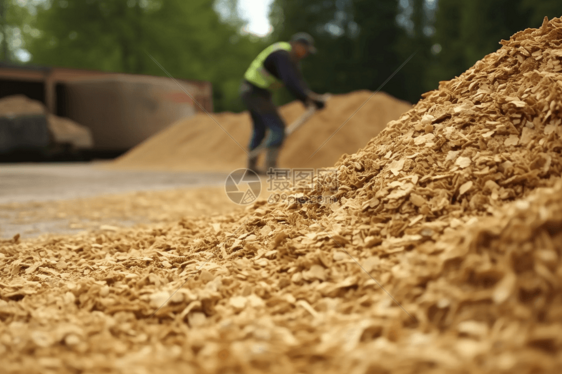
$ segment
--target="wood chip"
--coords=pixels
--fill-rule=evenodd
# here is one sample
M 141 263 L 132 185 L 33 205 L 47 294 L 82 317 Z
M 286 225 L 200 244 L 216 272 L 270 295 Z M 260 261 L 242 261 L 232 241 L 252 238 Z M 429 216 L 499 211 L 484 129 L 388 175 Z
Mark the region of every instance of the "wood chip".
M 468 157 L 459 157 L 454 164 L 462 168 L 465 168 L 471 165 L 471 159 Z

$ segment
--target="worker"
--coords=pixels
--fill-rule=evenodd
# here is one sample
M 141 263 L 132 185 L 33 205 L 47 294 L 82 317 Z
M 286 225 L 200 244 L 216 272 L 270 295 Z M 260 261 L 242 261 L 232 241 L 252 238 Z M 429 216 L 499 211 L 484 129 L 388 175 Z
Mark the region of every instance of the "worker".
M 266 172 L 277 167 L 277 160 L 285 135 L 285 124 L 272 100 L 272 92 L 284 85 L 289 91 L 294 96 L 306 106 L 315 105 L 317 109 L 321 109 L 326 105 L 321 95 L 316 94 L 308 89 L 301 75 L 299 61 L 308 55 L 316 52 L 313 37 L 303 31 L 294 35 L 289 42 L 278 42 L 271 45 L 261 52 L 251 64 L 244 76 L 244 80 L 241 87 L 241 98 L 249 111 L 253 122 L 253 132 L 249 146 L 250 152 L 261 144 L 266 135 L 266 130 L 270 130 L 265 144 L 267 151 L 265 157 L 265 168 Z M 248 161 L 248 169 L 261 173 L 257 168 L 257 156 L 250 155 Z

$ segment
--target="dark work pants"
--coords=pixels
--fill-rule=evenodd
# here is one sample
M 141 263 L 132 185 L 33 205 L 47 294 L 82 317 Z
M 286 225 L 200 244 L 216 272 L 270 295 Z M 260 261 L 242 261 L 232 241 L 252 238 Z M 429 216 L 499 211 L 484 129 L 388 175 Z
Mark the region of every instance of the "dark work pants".
M 250 112 L 253 124 L 253 132 L 249 146 L 250 150 L 252 150 L 261 144 L 266 135 L 266 130 L 270 130 L 265 144 L 267 148 L 281 147 L 285 136 L 285 126 L 284 122 L 278 113 L 277 109 L 272 100 L 272 96 L 269 91 L 257 87 L 244 81 L 241 87 L 240 92 L 242 100 Z

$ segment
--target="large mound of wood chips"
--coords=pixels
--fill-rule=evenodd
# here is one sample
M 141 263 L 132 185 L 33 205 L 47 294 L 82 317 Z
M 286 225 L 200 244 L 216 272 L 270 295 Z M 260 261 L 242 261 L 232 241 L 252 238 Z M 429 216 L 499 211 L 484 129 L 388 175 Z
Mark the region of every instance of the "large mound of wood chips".
M 426 94 L 423 100 L 354 155 L 342 157 L 337 164 L 339 186 L 336 203 L 275 205 L 260 201 L 241 213 L 181 221 L 158 229 L 133 229 L 108 233 L 96 232 L 70 237 L 42 238 L 30 241 L 11 240 L 0 244 L 0 354 L 7 372 L 225 372 L 299 372 L 378 373 L 457 372 L 522 373 L 559 372 L 562 368 L 562 181 L 562 125 L 562 19 L 552 19 L 539 29 L 520 32 L 461 76 L 441 85 L 439 90 Z M 325 192 L 316 183 L 311 191 L 299 192 L 301 202 Z

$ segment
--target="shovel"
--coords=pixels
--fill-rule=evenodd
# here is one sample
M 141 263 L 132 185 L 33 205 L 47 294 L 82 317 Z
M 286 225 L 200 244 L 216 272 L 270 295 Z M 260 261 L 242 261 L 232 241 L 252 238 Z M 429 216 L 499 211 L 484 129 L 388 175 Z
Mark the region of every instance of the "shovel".
M 314 105 L 310 105 L 302 115 L 292 123 L 285 129 L 285 137 L 289 136 L 301 126 L 305 123 L 313 116 L 317 109 Z M 254 149 L 249 153 L 249 157 L 252 158 L 259 156 L 262 151 L 266 148 L 264 140 L 259 146 Z M 330 96 L 329 94 L 322 95 L 322 100 L 327 101 Z

